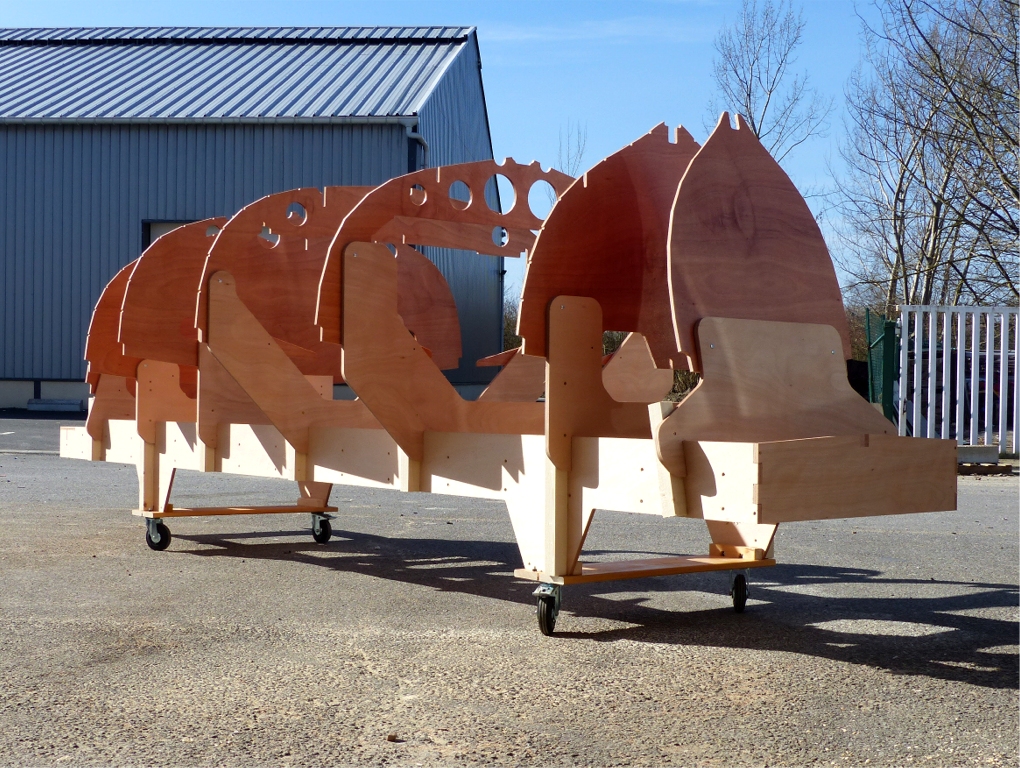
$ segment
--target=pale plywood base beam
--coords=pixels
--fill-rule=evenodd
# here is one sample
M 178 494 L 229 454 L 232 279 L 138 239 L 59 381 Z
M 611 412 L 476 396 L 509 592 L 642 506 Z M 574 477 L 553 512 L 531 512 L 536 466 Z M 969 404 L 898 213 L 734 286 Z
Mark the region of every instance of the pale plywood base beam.
M 145 510 L 132 510 L 132 515 L 148 518 L 194 517 L 261 514 L 283 514 L 288 513 L 323 514 L 337 511 L 337 507 L 325 506 L 313 506 L 303 505 L 291 506 L 241 507 L 175 508 L 171 505 L 167 505 L 166 509 L 161 511 Z
M 776 565 L 775 559 L 755 559 L 734 557 L 674 556 L 668 557 L 598 563 L 584 563 L 579 574 L 560 576 L 519 568 L 513 573 L 517 578 L 546 583 L 568 585 L 700 572 L 733 570 Z

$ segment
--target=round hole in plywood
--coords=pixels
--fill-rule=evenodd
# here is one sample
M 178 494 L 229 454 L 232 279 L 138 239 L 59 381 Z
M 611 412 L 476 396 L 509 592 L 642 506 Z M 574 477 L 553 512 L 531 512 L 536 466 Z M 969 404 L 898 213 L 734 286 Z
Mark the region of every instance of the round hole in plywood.
M 533 184 L 529 190 L 528 195 L 528 201 L 529 207 L 533 215 L 540 219 L 545 219 L 549 214 L 557 198 L 555 191 L 551 185 L 546 181 L 540 179 Z
M 295 226 L 301 226 L 306 223 L 308 216 L 306 208 L 301 204 L 297 202 L 291 202 L 286 209 L 286 218 L 289 223 Z
M 272 231 L 268 226 L 264 225 L 261 231 L 257 237 L 258 241 L 265 247 L 269 249 L 275 248 L 279 243 L 281 239 L 280 235 L 272 232 Z
M 409 193 L 412 203 L 419 206 L 423 205 L 427 198 L 427 193 L 423 186 L 419 184 L 414 184 L 409 189 Z
M 505 176 L 501 174 L 494 174 L 486 183 L 484 196 L 488 207 L 493 211 L 499 213 L 508 213 L 513 209 L 516 202 L 516 191 L 512 182 Z
M 503 227 L 497 226 L 492 229 L 492 240 L 495 245 L 502 247 L 506 245 L 509 239 L 507 230 Z
M 449 186 L 449 196 L 451 204 L 456 210 L 465 210 L 470 206 L 472 199 L 472 194 L 470 189 L 466 183 L 460 180 L 456 180 Z

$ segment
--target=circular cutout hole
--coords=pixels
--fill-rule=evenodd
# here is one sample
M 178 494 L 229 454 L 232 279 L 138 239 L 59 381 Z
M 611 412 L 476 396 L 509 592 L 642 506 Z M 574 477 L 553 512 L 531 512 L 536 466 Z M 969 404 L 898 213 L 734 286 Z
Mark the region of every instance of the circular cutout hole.
M 509 239 L 507 230 L 503 227 L 497 226 L 492 229 L 492 240 L 495 245 L 502 247 L 506 245 Z
M 543 180 L 538 180 L 531 187 L 528 194 L 528 201 L 529 207 L 534 216 L 544 220 L 548 215 L 556 200 L 556 194 L 552 186 L 547 182 Z
M 410 187 L 409 192 L 410 197 L 413 204 L 420 206 L 424 204 L 427 198 L 426 190 L 419 184 L 415 184 Z
M 281 239 L 280 235 L 272 232 L 268 226 L 264 225 L 258 236 L 259 242 L 265 247 L 269 249 L 275 248 L 279 243 Z
M 494 212 L 506 214 L 512 210 L 516 202 L 516 193 L 513 183 L 505 176 L 501 174 L 495 174 L 487 181 L 485 189 L 485 199 L 488 206 Z
M 384 243 L 385 246 L 390 252 L 395 258 L 397 254 L 397 249 L 395 245 L 391 243 Z
M 449 192 L 449 196 L 451 204 L 456 210 L 465 210 L 470 206 L 472 198 L 471 191 L 467 184 L 463 181 L 457 180 L 450 185 Z
M 307 211 L 304 206 L 297 202 L 291 202 L 286 209 L 286 218 L 289 223 L 295 226 L 302 226 L 307 220 Z

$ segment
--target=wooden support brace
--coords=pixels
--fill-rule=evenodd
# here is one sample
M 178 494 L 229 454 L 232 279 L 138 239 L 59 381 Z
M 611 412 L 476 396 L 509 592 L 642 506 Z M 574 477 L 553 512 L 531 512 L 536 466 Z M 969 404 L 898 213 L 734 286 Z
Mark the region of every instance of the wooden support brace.
M 237 296 L 234 279 L 229 273 L 221 271 L 212 275 L 209 284 L 208 350 L 244 393 L 293 447 L 296 454 L 294 479 L 308 480 L 309 428 L 314 425 L 360 428 L 378 428 L 379 424 L 360 401 L 335 401 L 324 399 L 319 390 L 302 373 Z

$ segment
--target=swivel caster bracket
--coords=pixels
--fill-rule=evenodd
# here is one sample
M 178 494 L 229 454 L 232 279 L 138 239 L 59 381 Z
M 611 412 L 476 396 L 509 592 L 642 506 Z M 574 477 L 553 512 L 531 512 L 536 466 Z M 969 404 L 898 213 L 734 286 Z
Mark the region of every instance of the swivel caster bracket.
M 169 528 L 160 519 L 154 518 L 146 518 L 146 542 L 149 547 L 156 551 L 162 551 L 168 548 L 171 542 L 171 536 Z
M 541 583 L 533 593 L 537 600 L 537 615 L 539 628 L 543 635 L 549 636 L 553 634 L 556 622 L 561 606 L 561 585 Z
M 332 533 L 331 525 L 329 521 L 335 517 L 329 514 L 316 512 L 311 514 L 312 522 L 312 532 L 313 538 L 317 543 L 324 544 L 330 540 Z

